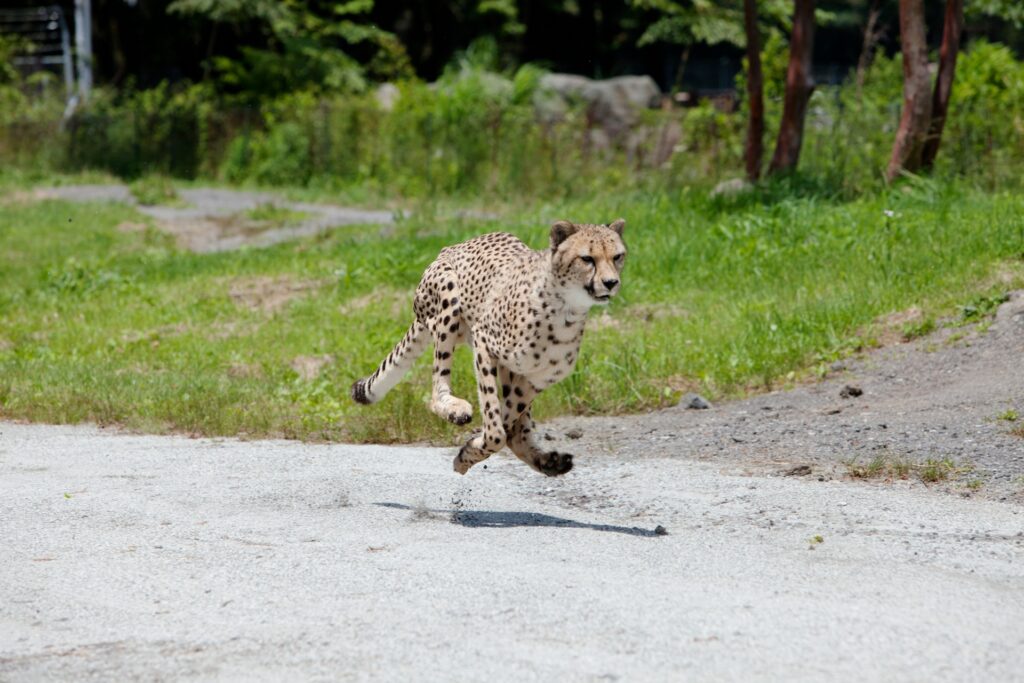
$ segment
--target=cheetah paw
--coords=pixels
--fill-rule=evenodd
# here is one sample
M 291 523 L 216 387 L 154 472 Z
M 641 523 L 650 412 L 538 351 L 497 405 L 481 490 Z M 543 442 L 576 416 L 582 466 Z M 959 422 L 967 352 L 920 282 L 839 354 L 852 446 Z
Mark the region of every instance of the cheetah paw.
M 573 466 L 573 456 L 568 453 L 563 453 L 552 451 L 537 460 L 535 464 L 538 471 L 548 476 L 559 476 L 565 474 L 571 470 Z
M 433 402 L 430 409 L 439 416 L 456 425 L 462 426 L 470 422 L 472 418 L 473 408 L 467 401 L 453 397 L 447 397 L 446 400 Z
M 453 467 L 454 471 L 460 474 L 465 475 L 476 462 L 467 457 L 466 453 L 468 446 L 463 446 L 453 461 Z

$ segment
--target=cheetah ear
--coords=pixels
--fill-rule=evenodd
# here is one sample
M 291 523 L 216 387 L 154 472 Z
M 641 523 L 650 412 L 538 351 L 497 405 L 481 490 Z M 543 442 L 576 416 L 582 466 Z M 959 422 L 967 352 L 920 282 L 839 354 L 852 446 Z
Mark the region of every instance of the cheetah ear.
M 625 220 L 623 218 L 619 218 L 607 226 L 621 236 L 623 232 L 625 224 Z
M 579 230 L 579 226 L 565 220 L 561 220 L 556 222 L 552 225 L 550 234 L 552 251 L 554 250 L 570 236 Z

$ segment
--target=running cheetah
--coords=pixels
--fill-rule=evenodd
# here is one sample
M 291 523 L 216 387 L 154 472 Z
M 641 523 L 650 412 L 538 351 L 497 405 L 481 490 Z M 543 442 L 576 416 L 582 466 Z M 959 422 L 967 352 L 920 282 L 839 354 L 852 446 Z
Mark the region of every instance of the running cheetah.
M 535 251 L 509 233 L 490 233 L 444 249 L 425 272 L 414 297 L 415 319 L 406 334 L 373 374 L 352 384 L 351 397 L 362 405 L 376 402 L 398 383 L 432 339 L 434 343 L 433 387 L 430 409 L 456 425 L 468 424 L 472 416 L 472 404 L 451 394 L 450 379 L 453 351 L 458 343 L 467 343 L 473 350 L 483 431 L 468 440 L 453 461 L 455 471 L 464 475 L 471 467 L 508 445 L 515 455 L 537 471 L 549 476 L 565 475 L 573 466 L 572 454 L 543 451 L 535 441 L 535 428 L 531 415 L 531 403 L 540 392 L 569 375 L 577 360 L 588 310 L 595 305 L 605 305 L 620 290 L 620 275 L 627 253 L 622 237 L 625 221 L 621 218 L 608 225 L 576 224 L 560 220 L 551 227 L 549 250 Z

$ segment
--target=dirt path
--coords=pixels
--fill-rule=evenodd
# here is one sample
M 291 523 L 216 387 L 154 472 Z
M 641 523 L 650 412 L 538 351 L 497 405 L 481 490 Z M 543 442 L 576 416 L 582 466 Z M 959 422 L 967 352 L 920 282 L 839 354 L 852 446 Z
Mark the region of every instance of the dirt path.
M 702 461 L 731 470 L 825 480 L 849 476 L 849 462 L 865 466 L 877 457 L 890 463 L 950 462 L 949 480 L 931 486 L 961 495 L 1024 502 L 1024 292 L 1015 292 L 998 310 L 994 321 L 985 333 L 974 327 L 951 327 L 911 343 L 895 345 L 843 364 L 825 381 L 700 410 L 676 408 L 644 415 L 557 420 L 548 431 L 560 438 L 576 429 L 583 437 L 558 447 L 577 452 L 609 453 L 627 460 L 668 457 Z M 848 385 L 864 391 L 860 396 L 844 398 L 841 394 Z M 897 479 L 896 486 L 925 486 L 911 475 L 906 482 Z M 1013 409 L 1020 416 L 1014 422 L 998 418 Z M 880 472 L 877 481 L 888 479 Z
M 0 424 L 0 679 L 7 681 L 64 680 L 580 680 L 1023 680 L 1018 655 L 1024 648 L 1024 508 L 1018 505 L 829 481 L 752 477 L 677 457 L 585 456 L 567 477 L 547 480 L 504 454 L 462 477 L 450 472 L 451 449 L 396 448 L 116 435 L 92 428 Z
M 139 211 L 156 219 L 158 227 L 174 235 L 182 247 L 199 252 L 213 252 L 237 249 L 244 246 L 261 247 L 316 234 L 338 227 L 350 225 L 388 225 L 394 222 L 395 212 L 359 209 L 328 204 L 295 202 L 271 192 L 250 191 L 230 189 L 196 188 L 177 190 L 182 205 L 140 205 L 125 185 L 72 185 L 36 189 L 32 196 L 36 199 L 54 198 L 77 202 L 98 201 L 113 201 L 135 205 Z M 283 225 L 248 219 L 245 213 L 264 206 L 272 206 L 303 214 Z

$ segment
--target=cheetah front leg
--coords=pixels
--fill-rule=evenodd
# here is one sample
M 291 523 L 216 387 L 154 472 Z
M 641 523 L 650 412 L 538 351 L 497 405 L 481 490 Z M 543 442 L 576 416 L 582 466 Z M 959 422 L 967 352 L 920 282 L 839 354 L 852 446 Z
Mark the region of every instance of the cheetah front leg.
M 454 471 L 464 474 L 474 465 L 484 460 L 505 446 L 506 438 L 502 421 L 501 399 L 498 394 L 498 365 L 495 358 L 490 354 L 480 335 L 474 332 L 473 341 L 479 402 L 483 427 L 482 433 L 469 439 L 454 459 L 453 465 Z
M 535 470 L 549 476 L 558 476 L 571 470 L 573 463 L 573 455 L 554 451 L 547 452 L 538 447 L 534 441 L 535 427 L 531 413 L 532 402 L 539 393 L 525 377 L 501 368 L 502 395 L 504 400 L 502 407 L 502 416 L 508 445 L 515 455 Z

